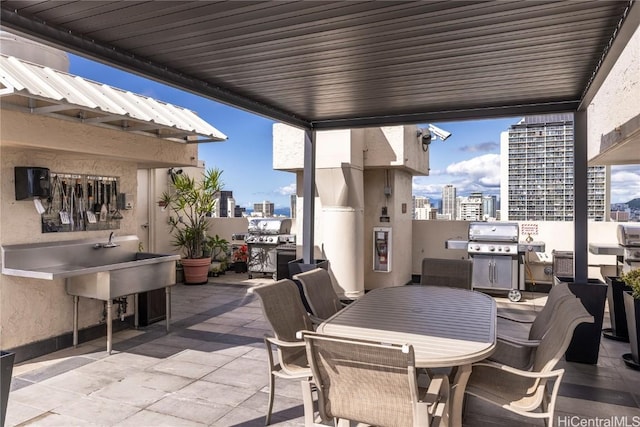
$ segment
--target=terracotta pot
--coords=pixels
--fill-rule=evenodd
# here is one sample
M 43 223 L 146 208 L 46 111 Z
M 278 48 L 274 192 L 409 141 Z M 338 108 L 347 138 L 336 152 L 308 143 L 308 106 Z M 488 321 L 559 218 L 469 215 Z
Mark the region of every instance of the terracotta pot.
M 184 275 L 185 285 L 204 284 L 208 282 L 208 273 L 211 262 L 210 258 L 202 258 L 192 259 L 186 258 L 180 260 L 183 267 Z

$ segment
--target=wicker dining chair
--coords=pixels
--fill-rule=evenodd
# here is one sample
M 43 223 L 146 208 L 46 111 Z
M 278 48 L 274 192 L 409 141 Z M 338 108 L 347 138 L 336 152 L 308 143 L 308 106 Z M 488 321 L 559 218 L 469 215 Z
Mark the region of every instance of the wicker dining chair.
M 297 332 L 303 330 L 313 330 L 312 323 L 302 304 L 297 286 L 290 280 L 284 279 L 273 283 L 269 283 L 250 288 L 248 292 L 255 294 L 260 298 L 264 316 L 271 327 L 274 336 L 265 336 L 264 340 L 267 352 L 269 373 L 269 399 L 265 425 L 270 425 L 274 398 L 275 377 L 286 379 L 305 379 L 310 377 L 311 373 L 306 356 L 305 343 L 296 337 Z M 276 352 L 277 361 L 274 360 L 274 348 Z
M 587 311 L 578 298 L 567 298 L 558 305 L 558 315 L 553 318 L 548 332 L 543 336 L 535 354 L 532 370 L 522 370 L 506 365 L 493 362 L 481 362 L 474 364 L 467 384 L 466 393 L 523 416 L 547 420 L 549 426 L 553 425 L 554 414 L 557 395 L 565 369 L 554 369 L 570 344 L 576 327 L 582 323 L 593 323 L 594 319 Z M 547 391 L 547 383 L 554 379 L 550 394 Z
M 472 274 L 473 262 L 469 259 L 451 259 L 425 258 L 422 260 L 421 281 L 421 285 L 438 286 L 446 286 L 467 289 L 472 289 Z
M 521 369 L 527 369 L 531 367 L 536 349 L 544 335 L 548 332 L 555 319 L 559 314 L 558 308 L 565 300 L 576 298 L 565 282 L 552 287 L 548 295 L 546 304 L 533 320 L 510 317 L 503 313 L 498 313 L 496 350 L 488 359 L 493 361 Z M 511 324 L 518 324 L 525 327 L 522 331 L 513 328 Z
M 328 271 L 322 268 L 318 268 L 294 275 L 293 279 L 299 281 L 303 290 L 304 295 L 312 312 L 312 319 L 315 323 L 319 323 L 325 320 L 342 309 L 344 305 L 335 291 Z
M 432 378 L 426 390 L 419 387 L 416 372 L 413 347 L 409 345 L 395 345 L 323 335 L 304 331 L 303 335 L 313 376 L 308 386 L 304 389 L 305 426 L 320 425 L 312 423 L 313 403 L 311 397 L 311 383 L 316 387 L 318 395 L 318 410 L 323 421 L 333 420 L 346 425 L 350 421 L 383 427 L 402 426 L 448 426 L 448 416 L 449 380 L 445 375 L 439 375 Z

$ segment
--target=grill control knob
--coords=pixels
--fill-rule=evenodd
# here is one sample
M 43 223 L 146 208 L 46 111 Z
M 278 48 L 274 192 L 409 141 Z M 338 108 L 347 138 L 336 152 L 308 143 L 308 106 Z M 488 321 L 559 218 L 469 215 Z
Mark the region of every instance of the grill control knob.
M 494 250 L 495 252 L 495 247 L 494 246 L 490 246 L 489 249 L 489 250 L 493 252 Z
M 504 249 L 505 252 L 510 252 L 510 247 L 506 246 Z
M 480 246 L 478 245 L 476 245 L 475 248 L 476 251 L 479 251 L 480 250 Z

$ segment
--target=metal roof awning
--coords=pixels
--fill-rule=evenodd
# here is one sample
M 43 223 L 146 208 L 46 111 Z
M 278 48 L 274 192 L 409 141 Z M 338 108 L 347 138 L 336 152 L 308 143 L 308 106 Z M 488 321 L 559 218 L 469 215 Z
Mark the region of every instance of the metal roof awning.
M 3 108 L 10 109 L 98 126 L 184 143 L 201 143 L 227 140 L 226 136 L 201 118 L 191 110 L 63 72 L 5 55 L 0 55 L 0 101 Z
M 19 34 L 278 121 L 310 129 L 333 129 L 576 111 L 587 105 L 640 21 L 640 10 L 633 1 L 347 1 L 205 1 L 55 1 L 3 0 L 0 5 L 0 25 Z

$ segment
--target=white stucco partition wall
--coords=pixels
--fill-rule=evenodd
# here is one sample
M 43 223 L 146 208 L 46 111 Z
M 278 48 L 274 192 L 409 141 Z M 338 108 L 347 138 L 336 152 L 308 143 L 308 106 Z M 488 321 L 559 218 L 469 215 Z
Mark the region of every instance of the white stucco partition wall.
M 427 257 L 451 259 L 468 258 L 467 249 L 445 249 L 446 240 L 467 240 L 469 221 L 427 220 L 414 220 L 412 230 L 413 259 L 412 264 L 412 273 L 418 276 L 421 272 L 421 263 L 423 258 Z M 521 228 L 524 223 L 530 228 L 534 226 L 538 233 L 531 236 L 536 241 L 545 242 L 545 252 L 551 261 L 552 251 L 573 251 L 573 236 L 574 232 L 573 223 L 569 221 L 523 221 L 518 223 Z M 619 223 L 612 222 L 588 221 L 588 227 L 589 243 L 617 246 L 616 230 Z M 588 257 L 589 271 L 588 278 L 601 278 L 601 265 L 616 266 L 616 257 L 612 255 L 597 255 L 589 252 Z M 539 274 L 535 274 L 538 280 L 550 280 L 550 277 Z M 519 241 L 523 241 L 526 237 L 521 235 Z M 533 273 L 541 273 L 534 270 Z
M 365 170 L 365 210 L 366 214 L 365 227 L 365 290 L 386 287 L 401 286 L 411 282 L 412 254 L 412 242 L 414 238 L 412 234 L 412 176 L 407 170 L 397 169 L 374 168 Z M 391 272 L 386 272 L 373 271 L 374 259 L 374 238 L 373 233 L 374 227 L 392 227 L 391 254 Z M 382 222 L 382 208 L 386 208 L 388 222 Z M 390 188 L 391 195 L 385 194 L 385 187 Z
M 587 109 L 588 121 L 588 159 L 594 159 L 601 151 L 601 136 L 611 133 L 618 127 L 640 114 L 640 28 L 638 28 L 628 43 L 590 104 Z M 640 164 L 640 149 L 637 149 L 633 158 L 625 158 L 621 164 Z M 635 147 L 639 146 L 640 142 L 636 133 Z
M 108 238 L 109 231 L 92 231 L 49 233 L 41 233 L 41 220 L 31 200 L 15 201 L 14 166 L 46 167 L 55 172 L 116 176 L 120 178 L 120 192 L 131 194 L 135 200 L 137 189 L 137 169 L 171 164 L 182 165 L 196 164 L 197 146 L 180 144 L 108 129 L 6 110 L 2 110 L 0 121 L 0 244 L 6 245 L 13 244 L 60 241 L 99 237 Z M 0 275 L 0 349 L 9 349 L 69 333 L 72 329 L 72 297 L 66 294 L 63 280 L 42 280 Z M 80 302 L 79 325 L 80 329 L 98 324 L 102 316 L 102 302 L 82 298 Z M 121 210 L 123 217 L 116 235 L 136 235 L 138 228 L 135 208 L 131 210 Z
M 172 192 L 172 184 L 171 177 L 169 173 L 169 167 L 155 168 L 151 172 L 151 177 L 152 185 L 150 205 L 150 229 L 151 250 L 158 253 L 174 254 L 181 254 L 179 249 L 172 245 L 174 239 L 168 222 L 171 212 L 169 208 L 160 206 L 158 202 L 160 201 L 164 192 Z M 205 171 L 205 166 L 204 161 L 198 161 L 197 166 L 184 167 L 176 168 L 182 173 L 197 180 L 201 180 Z
M 428 152 L 423 151 L 414 126 L 390 126 L 377 128 L 325 131 L 318 132 L 316 136 L 316 179 L 317 189 L 315 231 L 315 255 L 329 260 L 331 273 L 337 286 L 345 296 L 356 297 L 366 289 L 407 284 L 411 279 L 412 257 L 411 237 L 412 175 L 428 175 Z M 297 204 L 298 246 L 303 241 L 301 236 L 303 145 L 304 131 L 277 123 L 273 129 L 273 169 L 295 172 L 299 199 Z M 391 272 L 373 272 L 373 229 L 376 225 L 392 227 L 393 266 Z M 380 218 L 382 207 L 386 207 L 389 222 L 382 222 Z

